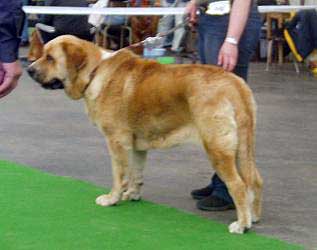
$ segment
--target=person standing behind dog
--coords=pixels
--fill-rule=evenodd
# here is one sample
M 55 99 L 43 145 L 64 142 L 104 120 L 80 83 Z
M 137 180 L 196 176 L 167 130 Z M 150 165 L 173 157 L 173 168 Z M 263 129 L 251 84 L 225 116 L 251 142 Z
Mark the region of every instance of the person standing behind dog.
M 164 33 L 168 31 L 172 28 L 184 22 L 184 16 L 182 15 L 164 15 L 160 20 L 158 26 L 158 33 Z M 176 52 L 180 52 L 181 49 L 180 46 L 184 37 L 185 33 L 186 32 L 184 27 L 180 27 L 173 33 L 173 37 L 172 42 L 171 51 Z M 161 0 L 162 7 L 184 7 L 188 4 L 186 3 L 190 0 Z M 162 37 L 163 41 L 162 40 L 163 46 L 164 46 L 168 45 L 166 39 L 167 41 L 166 37 Z
M 41 31 L 42 37 L 45 43 L 57 37 L 58 36 L 68 34 L 73 35 L 85 40 L 92 41 L 93 39 L 93 34 L 90 33 L 91 26 L 88 22 L 88 17 L 85 15 L 43 15 L 40 20 L 41 23 L 54 27 L 56 31 L 52 33 Z M 45 0 L 45 6 L 71 7 L 88 7 L 88 2 L 85 0 Z
M 258 12 L 255 0 L 235 0 L 231 1 L 207 0 L 191 0 L 188 4 L 186 8 L 192 22 L 196 22 L 198 18 L 198 27 L 199 55 L 202 64 L 210 64 L 222 66 L 226 71 L 232 71 L 246 81 L 248 73 L 249 63 L 258 43 L 260 34 L 261 24 L 261 18 Z M 207 187 L 200 189 L 194 190 L 190 193 L 194 199 L 198 199 L 197 206 L 200 210 L 221 211 L 234 208 L 233 201 L 228 191 L 226 186 L 216 173 L 212 178 L 211 182 Z M 200 10 L 200 16 L 196 16 L 197 10 Z
M 22 73 L 21 67 L 18 61 L 18 51 L 20 40 L 18 37 L 18 26 L 17 28 L 18 19 L 23 18 L 22 6 L 20 0 L 14 0 L 10 1 L 4 0 L 0 0 L 0 98 L 1 98 L 7 95 L 17 86 L 18 80 Z

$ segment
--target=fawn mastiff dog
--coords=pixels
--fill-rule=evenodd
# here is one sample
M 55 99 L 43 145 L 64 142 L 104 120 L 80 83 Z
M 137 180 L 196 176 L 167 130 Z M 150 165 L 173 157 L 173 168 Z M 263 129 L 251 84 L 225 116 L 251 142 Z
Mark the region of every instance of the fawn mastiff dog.
M 73 100 L 84 98 L 88 115 L 106 139 L 112 162 L 113 184 L 111 192 L 97 197 L 96 204 L 103 206 L 113 205 L 122 200 L 140 200 L 140 190 L 143 183 L 143 170 L 148 149 L 168 148 L 192 140 L 202 144 L 216 172 L 226 184 L 235 203 L 238 219 L 229 226 L 230 233 L 242 233 L 261 217 L 261 209 L 262 180 L 255 164 L 255 142 L 256 106 L 251 90 L 241 78 L 216 66 L 198 65 L 162 65 L 153 60 L 145 60 L 125 49 L 114 52 L 107 51 L 91 43 L 65 34 L 45 44 L 43 56 L 28 67 L 29 74 L 43 86 L 48 85 L 57 80 L 63 83 L 67 95 Z

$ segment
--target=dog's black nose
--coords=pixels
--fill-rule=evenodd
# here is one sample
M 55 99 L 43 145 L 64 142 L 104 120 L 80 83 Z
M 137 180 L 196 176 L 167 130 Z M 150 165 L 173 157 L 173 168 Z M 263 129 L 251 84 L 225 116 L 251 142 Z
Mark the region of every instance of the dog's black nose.
M 32 67 L 28 67 L 27 71 L 30 76 L 33 77 L 35 73 L 35 69 Z

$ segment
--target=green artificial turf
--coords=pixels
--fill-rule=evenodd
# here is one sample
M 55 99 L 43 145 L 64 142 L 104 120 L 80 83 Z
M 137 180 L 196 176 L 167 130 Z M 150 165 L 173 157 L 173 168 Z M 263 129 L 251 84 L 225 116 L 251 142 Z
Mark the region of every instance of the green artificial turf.
M 97 196 L 104 193 L 104 189 L 79 180 L 51 175 L 31 168 L 0 160 L 0 250 L 18 250 L 22 249 L 33 250 L 93 250 L 97 249 L 108 250 L 144 250 L 166 250 L 180 249 L 197 250 L 206 249 L 229 250 L 290 250 L 303 248 L 278 240 L 258 235 L 253 232 L 249 232 L 244 235 L 233 235 L 228 233 L 227 226 L 195 215 L 183 212 L 173 208 L 145 201 L 135 202 L 121 202 L 118 206 L 108 207 L 101 207 L 96 205 L 94 201 Z

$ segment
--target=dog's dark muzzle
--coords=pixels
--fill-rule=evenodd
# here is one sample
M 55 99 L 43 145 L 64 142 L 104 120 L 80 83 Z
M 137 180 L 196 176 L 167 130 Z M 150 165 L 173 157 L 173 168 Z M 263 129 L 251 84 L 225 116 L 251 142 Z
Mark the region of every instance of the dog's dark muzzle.
M 36 70 L 32 67 L 29 66 L 27 69 L 27 71 L 31 78 L 32 77 L 34 79 L 36 74 Z
M 58 79 L 54 79 L 50 81 L 50 82 L 42 84 L 41 85 L 43 88 L 48 89 L 54 90 L 59 89 L 63 89 L 64 87 L 63 82 Z
M 47 82 L 42 81 L 39 75 L 33 67 L 28 67 L 27 71 L 31 78 L 32 78 L 42 86 L 43 88 L 48 89 L 54 89 L 52 90 L 59 89 L 63 89 L 64 87 L 63 82 L 61 80 L 57 79 L 52 79 L 51 81 Z

